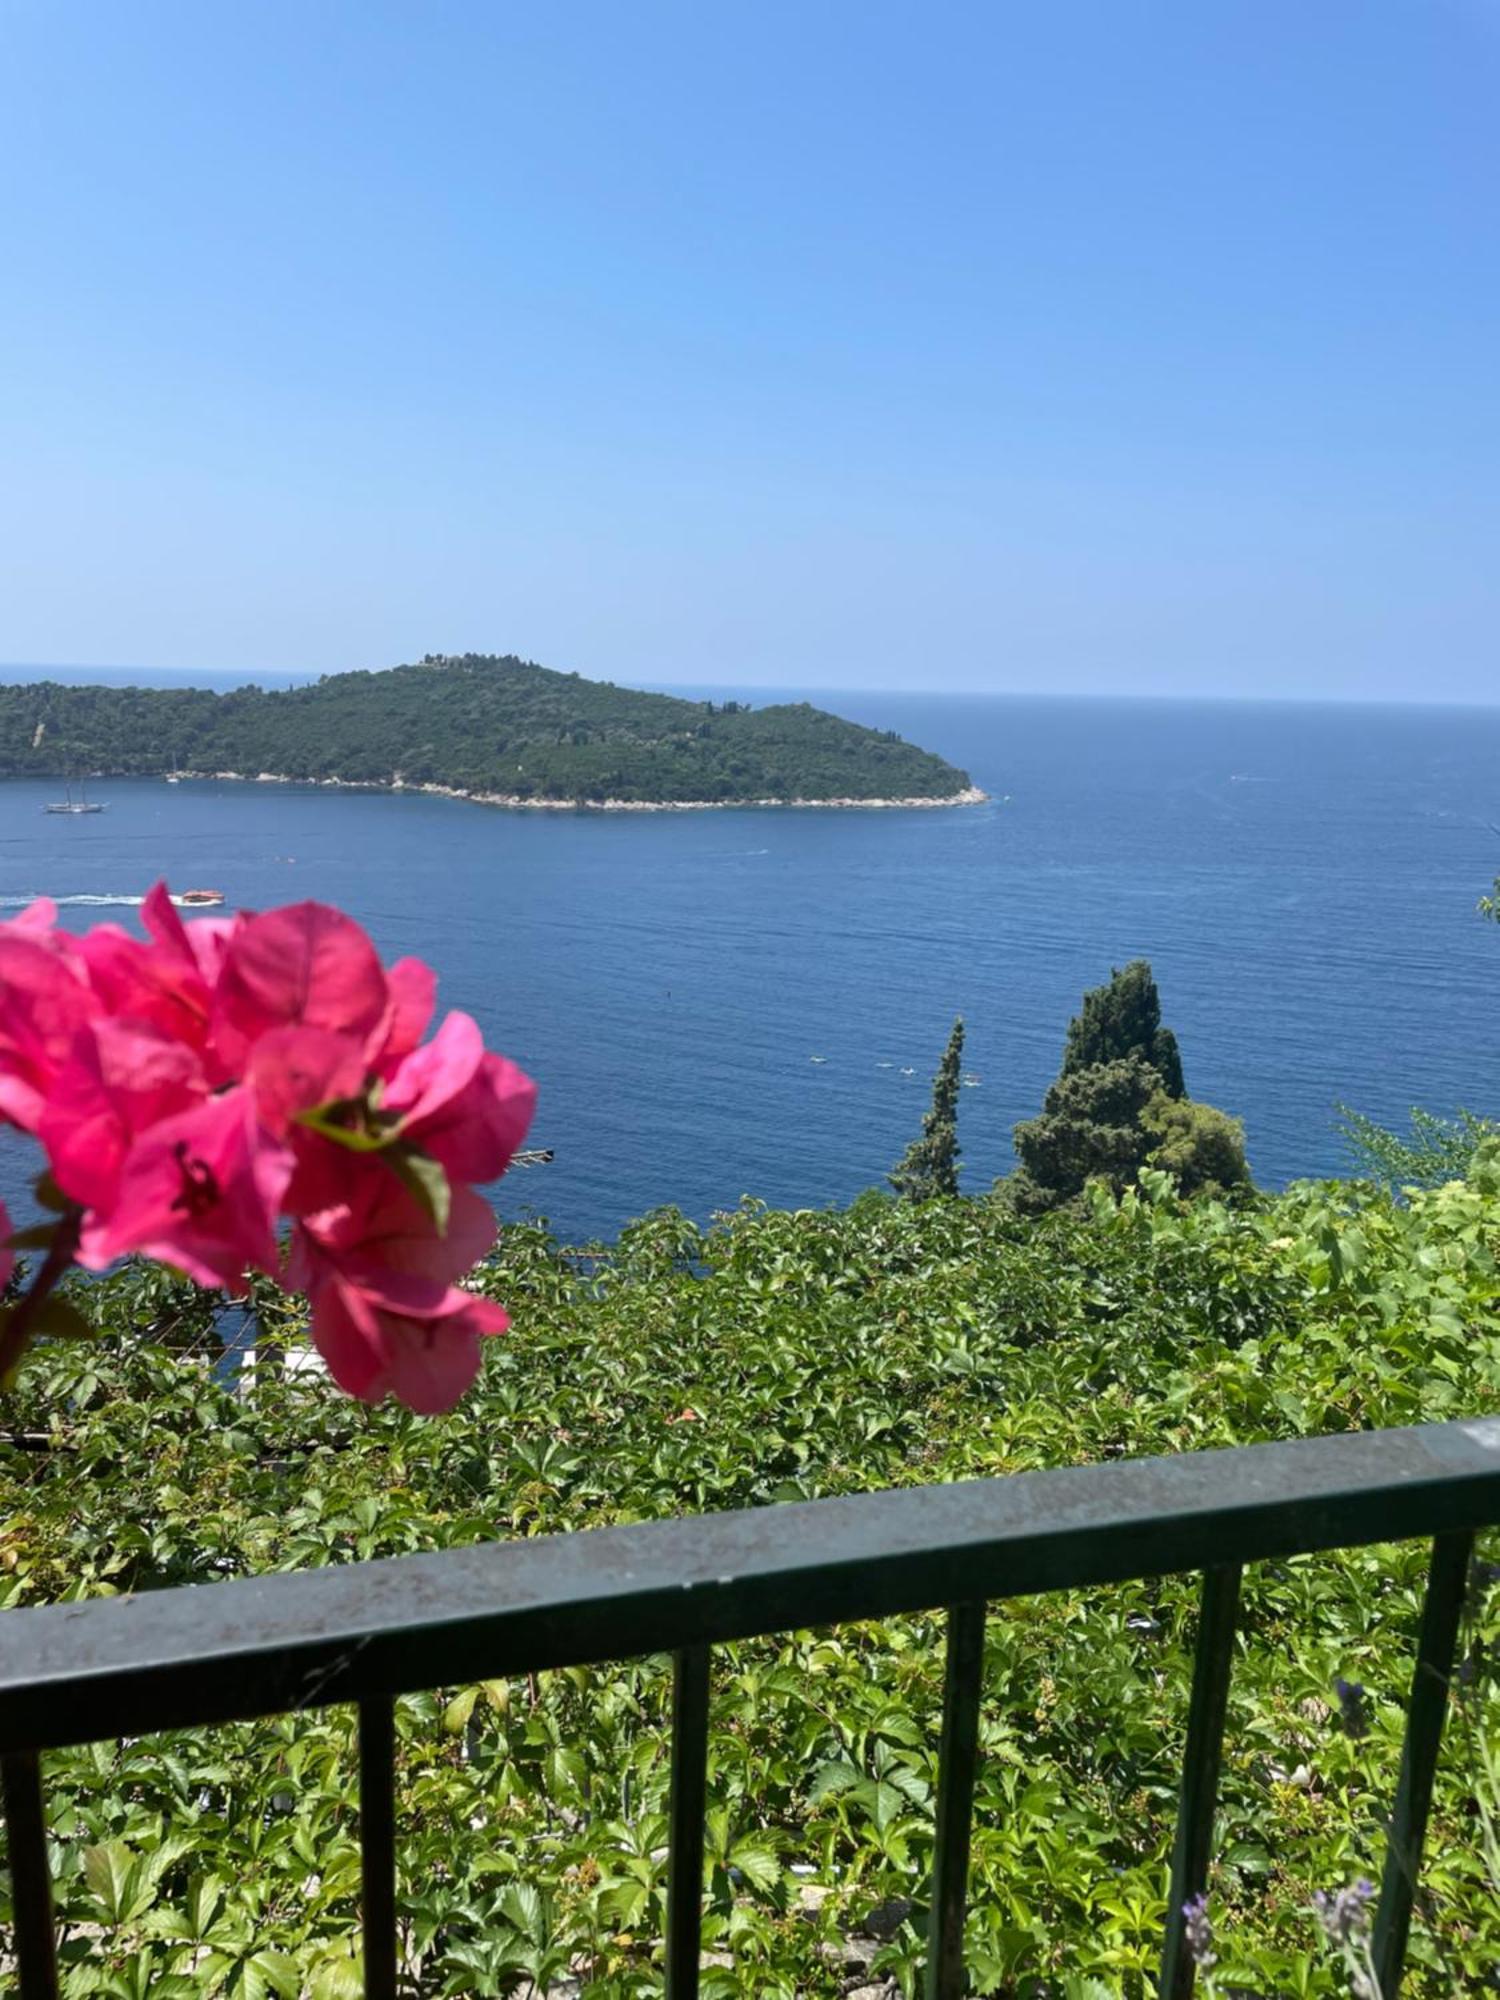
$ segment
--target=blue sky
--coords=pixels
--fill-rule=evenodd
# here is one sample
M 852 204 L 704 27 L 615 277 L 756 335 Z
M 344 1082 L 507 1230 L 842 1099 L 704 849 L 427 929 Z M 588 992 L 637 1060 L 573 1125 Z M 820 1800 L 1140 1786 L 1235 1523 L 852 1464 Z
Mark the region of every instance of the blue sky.
M 1500 0 L 1032 0 L 1032 4 L 501 4 L 501 0 L 256 0 L 255 6 L 0 0 L 0 659 L 304 671 L 387 664 L 431 650 L 508 650 L 615 679 L 772 685 L 1495 699 L 1500 602 Z

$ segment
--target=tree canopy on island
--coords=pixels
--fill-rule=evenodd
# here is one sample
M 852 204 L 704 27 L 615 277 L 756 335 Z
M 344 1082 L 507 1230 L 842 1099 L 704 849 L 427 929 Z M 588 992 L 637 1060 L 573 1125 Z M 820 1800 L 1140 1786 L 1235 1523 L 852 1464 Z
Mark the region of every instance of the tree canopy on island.
M 518 657 L 436 656 L 385 671 L 328 675 L 304 687 L 270 692 L 252 685 L 225 693 L 36 683 L 0 687 L 0 776 L 227 774 L 366 784 L 432 785 L 520 800 L 654 803 L 957 797 L 969 784 L 968 774 L 891 733 L 860 726 L 804 703 L 754 707 L 645 693 L 550 670 Z

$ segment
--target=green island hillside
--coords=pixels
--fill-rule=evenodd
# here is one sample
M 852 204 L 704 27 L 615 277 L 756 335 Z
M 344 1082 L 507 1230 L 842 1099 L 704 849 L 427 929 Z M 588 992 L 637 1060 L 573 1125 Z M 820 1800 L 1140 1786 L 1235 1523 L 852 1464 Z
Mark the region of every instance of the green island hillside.
M 512 656 L 436 656 L 385 671 L 342 673 L 293 690 L 164 690 L 42 683 L 0 686 L 0 777 L 189 773 L 444 789 L 504 803 L 653 805 L 805 801 L 960 803 L 975 798 L 966 773 L 891 733 L 865 728 L 804 703 L 754 707 L 645 693 L 546 669 Z

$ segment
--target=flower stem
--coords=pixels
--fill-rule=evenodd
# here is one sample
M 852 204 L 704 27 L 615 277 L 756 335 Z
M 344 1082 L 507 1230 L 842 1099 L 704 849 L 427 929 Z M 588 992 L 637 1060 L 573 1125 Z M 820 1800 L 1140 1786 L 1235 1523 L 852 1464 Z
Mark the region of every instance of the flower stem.
M 78 1247 L 83 1217 L 82 1209 L 75 1208 L 68 1211 L 59 1219 L 46 1255 L 26 1293 L 0 1322 L 0 1389 L 7 1386 L 29 1343 L 36 1320 L 47 1298 L 72 1264 Z

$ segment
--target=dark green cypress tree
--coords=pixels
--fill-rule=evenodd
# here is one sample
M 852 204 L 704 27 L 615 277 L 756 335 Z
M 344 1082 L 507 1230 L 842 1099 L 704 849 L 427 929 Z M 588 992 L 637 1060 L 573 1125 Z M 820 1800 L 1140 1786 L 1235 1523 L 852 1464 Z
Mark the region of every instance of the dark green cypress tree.
M 1091 1181 L 1103 1181 L 1118 1191 L 1134 1182 L 1144 1167 L 1157 1165 L 1174 1176 L 1184 1196 L 1200 1191 L 1234 1193 L 1250 1187 L 1240 1124 L 1216 1109 L 1187 1099 L 1176 1036 L 1162 1026 L 1159 994 L 1148 962 L 1137 960 L 1085 995 L 1079 1013 L 1069 1025 L 1060 1074 L 1047 1093 L 1039 1116 L 1015 1126 L 1014 1143 L 1022 1164 L 1003 1184 L 1009 1200 L 1023 1213 L 1041 1213 L 1076 1199 Z
M 964 1031 L 963 1019 L 957 1018 L 934 1081 L 931 1108 L 924 1114 L 922 1132 L 888 1177 L 895 1192 L 904 1199 L 918 1201 L 958 1194 L 959 1147 L 956 1127 Z
M 1133 1053 L 1119 1060 L 1098 1063 L 1063 1074 L 1049 1087 L 1040 1115 L 1014 1127 L 1014 1145 L 1022 1163 L 1008 1184 L 1011 1199 L 1023 1213 L 1042 1213 L 1077 1197 L 1091 1179 L 1104 1179 L 1117 1189 L 1133 1180 L 1153 1141 L 1144 1129 L 1143 1114 L 1162 1088 L 1154 1067 Z
M 1167 1096 L 1179 1100 L 1186 1095 L 1181 1057 L 1174 1033 L 1162 1026 L 1159 993 L 1149 963 L 1142 958 L 1112 972 L 1109 983 L 1085 993 L 1080 1013 L 1069 1025 L 1060 1075 L 1065 1077 L 1085 1069 L 1139 1057 L 1157 1070 Z

